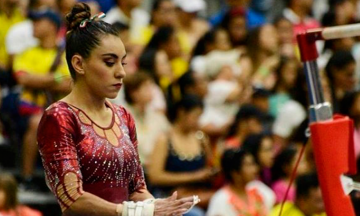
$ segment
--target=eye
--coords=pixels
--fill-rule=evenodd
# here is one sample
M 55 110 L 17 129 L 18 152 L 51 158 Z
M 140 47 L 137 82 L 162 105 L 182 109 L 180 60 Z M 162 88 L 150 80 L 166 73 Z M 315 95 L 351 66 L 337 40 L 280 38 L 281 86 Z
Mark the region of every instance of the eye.
M 122 66 L 126 66 L 128 64 L 126 62 L 122 62 Z
M 108 67 L 112 67 L 115 63 L 110 61 L 105 61 L 105 63 Z

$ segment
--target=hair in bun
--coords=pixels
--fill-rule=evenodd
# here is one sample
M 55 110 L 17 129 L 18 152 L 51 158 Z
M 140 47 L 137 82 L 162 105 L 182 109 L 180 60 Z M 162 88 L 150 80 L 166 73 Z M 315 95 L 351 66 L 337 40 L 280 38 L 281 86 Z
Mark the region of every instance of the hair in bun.
M 73 30 L 79 27 L 81 22 L 86 19 L 90 19 L 91 15 L 90 7 L 87 4 L 83 3 L 76 3 L 69 14 L 67 14 L 66 18 L 68 26 L 68 31 Z
M 66 17 L 68 24 L 68 31 L 66 35 L 66 58 L 71 75 L 74 80 L 76 80 L 76 72 L 71 62 L 72 57 L 76 54 L 81 56 L 85 59 L 89 57 L 93 49 L 101 44 L 101 40 L 104 35 L 110 35 L 119 36 L 119 31 L 112 25 L 101 20 L 96 20 L 91 18 L 91 14 L 90 9 L 88 5 L 84 3 L 76 3 L 69 14 Z M 80 26 L 84 20 L 88 20 L 87 24 Z

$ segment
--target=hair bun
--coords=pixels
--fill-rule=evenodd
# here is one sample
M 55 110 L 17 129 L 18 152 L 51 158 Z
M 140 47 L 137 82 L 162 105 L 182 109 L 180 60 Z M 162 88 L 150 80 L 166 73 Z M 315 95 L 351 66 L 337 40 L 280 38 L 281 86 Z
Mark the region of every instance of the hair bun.
M 66 18 L 68 26 L 68 29 L 69 31 L 77 28 L 83 20 L 88 19 L 90 19 L 91 15 L 90 7 L 87 4 L 83 3 L 76 3 L 69 14 L 67 14 Z

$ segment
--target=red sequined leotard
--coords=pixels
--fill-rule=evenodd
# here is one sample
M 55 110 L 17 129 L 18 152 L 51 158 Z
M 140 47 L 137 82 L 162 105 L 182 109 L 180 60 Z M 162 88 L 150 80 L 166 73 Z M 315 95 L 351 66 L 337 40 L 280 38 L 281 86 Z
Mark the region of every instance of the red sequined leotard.
M 129 199 L 129 196 L 134 192 L 146 189 L 143 172 L 139 159 L 137 149 L 136 129 L 133 118 L 123 107 L 117 106 L 106 102 L 107 106 L 112 109 L 113 116 L 111 125 L 105 128 L 101 127 L 94 122 L 81 110 L 64 102 L 59 101 L 48 108 L 45 112 L 40 123 L 38 130 L 38 143 L 40 152 L 45 170 L 46 178 L 49 187 L 56 196 L 63 211 L 69 207 L 75 200 L 81 196 L 84 191 L 91 193 L 113 203 L 120 203 Z

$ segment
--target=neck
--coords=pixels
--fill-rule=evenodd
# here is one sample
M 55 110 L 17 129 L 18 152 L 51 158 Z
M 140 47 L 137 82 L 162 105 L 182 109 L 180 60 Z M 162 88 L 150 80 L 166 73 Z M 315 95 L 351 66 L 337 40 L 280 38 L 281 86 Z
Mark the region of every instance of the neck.
M 119 7 L 124 14 L 129 18 L 131 18 L 131 12 L 133 8 L 132 8 L 125 4 L 120 4 Z
M 304 206 L 299 203 L 301 202 L 295 201 L 295 206 L 306 216 L 311 216 L 314 214 L 309 214 L 309 213 L 305 207 Z
M 81 83 L 77 82 L 79 83 L 75 83 L 71 92 L 68 96 L 69 102 L 80 108 L 85 111 L 85 110 L 89 112 L 97 112 L 102 111 L 106 109 L 105 102 L 105 98 L 97 97 L 87 88 Z
M 48 36 L 43 39 L 40 40 L 40 46 L 45 49 L 51 49 L 55 48 L 57 44 L 56 41 L 56 35 L 54 34 L 55 35 Z
M 245 187 L 242 183 L 237 182 L 235 183 L 230 184 L 230 187 L 232 191 L 240 197 L 242 197 L 246 196 L 246 192 Z
M 174 122 L 174 127 L 173 127 L 175 131 L 183 135 L 187 135 L 191 133 L 191 130 L 190 130 L 186 127 L 181 124 L 180 122 L 176 122 L 175 124 Z

